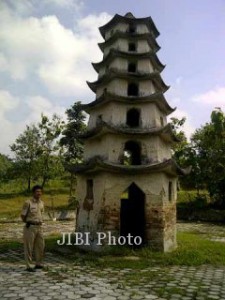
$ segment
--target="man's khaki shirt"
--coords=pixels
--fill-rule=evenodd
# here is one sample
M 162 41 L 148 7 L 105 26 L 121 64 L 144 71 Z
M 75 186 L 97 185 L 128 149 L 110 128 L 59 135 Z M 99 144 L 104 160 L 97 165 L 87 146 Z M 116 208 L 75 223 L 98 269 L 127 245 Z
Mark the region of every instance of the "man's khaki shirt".
M 37 200 L 33 198 L 32 199 L 25 201 L 25 202 L 22 209 L 21 215 L 26 216 L 26 222 L 43 222 L 42 213 L 43 215 L 44 209 L 44 204 L 42 200 Z

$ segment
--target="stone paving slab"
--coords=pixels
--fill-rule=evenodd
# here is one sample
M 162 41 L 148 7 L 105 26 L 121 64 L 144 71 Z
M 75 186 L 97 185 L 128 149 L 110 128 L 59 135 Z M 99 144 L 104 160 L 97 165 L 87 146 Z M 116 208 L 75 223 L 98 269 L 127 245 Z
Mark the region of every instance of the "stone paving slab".
M 212 300 L 214 299 L 225 300 L 225 267 L 201 266 L 194 267 L 190 266 L 155 267 L 142 269 L 138 271 L 130 269 L 115 269 L 106 267 L 102 269 L 93 268 L 89 266 L 82 266 L 75 262 L 70 262 L 64 258 L 52 254 L 47 252 L 45 260 L 48 268 L 45 271 L 39 270 L 35 273 L 29 273 L 25 271 L 22 249 L 19 251 L 11 250 L 0 255 L 0 300 L 29 300 L 72 299 L 113 300 L 148 299 L 165 300 Z M 225 228 L 222 226 L 203 224 L 183 223 L 185 224 L 178 224 L 178 231 L 200 231 L 208 235 L 221 238 L 225 237 Z M 71 224 L 64 224 L 70 228 Z M 137 271 L 139 280 L 137 282 Z
M 29 273 L 25 271 L 23 263 L 18 261 L 14 263 L 4 262 L 0 262 L 0 299 L 25 300 L 34 300 L 41 299 L 45 300 L 52 299 L 90 299 L 95 300 L 99 299 L 110 300 L 149 299 L 163 300 L 167 299 L 174 300 L 178 299 L 185 300 L 220 299 L 225 300 L 225 267 L 217 268 L 209 266 L 192 267 L 186 266 L 175 266 L 168 268 L 158 267 L 142 269 L 144 279 L 145 272 L 156 273 L 156 280 L 151 276 L 152 279 L 147 282 L 141 279 L 138 283 L 131 280 L 123 280 L 125 273 L 134 274 L 139 271 L 128 269 L 119 270 L 107 268 L 104 270 L 97 270 L 90 267 L 80 266 L 76 264 L 72 265 L 55 257 L 54 260 L 48 259 L 48 270 L 44 271 L 36 271 L 36 273 Z
M 136 299 L 162 299 L 164 298 L 157 297 L 150 287 L 146 292 L 140 292 L 139 287 L 131 288 L 128 286 L 121 287 L 116 280 L 115 283 L 111 283 L 113 276 L 116 279 L 116 274 L 108 272 L 108 275 L 103 277 L 95 275 L 96 271 L 93 269 L 77 266 L 71 267 L 62 263 L 57 265 L 57 266 L 49 264 L 49 271 L 38 271 L 34 273 L 29 273 L 24 270 L 24 265 L 17 263 L 0 263 L 0 299 L 26 300 L 47 299 L 95 299 L 114 300 L 119 299 L 123 300 Z

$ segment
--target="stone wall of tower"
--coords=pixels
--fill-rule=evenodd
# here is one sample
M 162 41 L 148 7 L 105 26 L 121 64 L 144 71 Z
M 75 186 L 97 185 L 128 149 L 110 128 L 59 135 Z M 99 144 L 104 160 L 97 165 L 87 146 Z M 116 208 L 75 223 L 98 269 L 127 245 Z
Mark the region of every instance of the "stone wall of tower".
M 121 32 L 127 32 L 129 28 L 129 25 L 127 24 L 122 23 L 118 23 L 115 25 L 107 31 L 106 30 L 105 38 L 106 42 L 117 30 Z M 149 31 L 146 25 L 144 24 L 138 24 L 136 27 L 136 33 L 141 34 L 149 33 Z
M 78 193 L 80 200 L 80 211 L 77 222 L 79 226 L 75 229 L 79 232 L 90 232 L 93 239 L 93 243 L 92 248 L 95 248 L 95 242 L 96 232 L 105 232 L 110 231 L 115 236 L 119 236 L 120 222 L 120 200 L 122 195 L 132 182 L 135 182 L 146 195 L 145 203 L 146 219 L 146 230 L 145 234 L 149 245 L 159 250 L 166 251 L 172 251 L 176 246 L 176 227 L 174 226 L 176 222 L 176 178 L 171 178 L 164 174 L 156 173 L 147 175 L 127 175 L 122 177 L 118 174 L 102 173 L 93 177 L 91 175 L 85 176 L 79 176 L 77 185 Z M 93 178 L 93 206 L 89 207 L 85 205 L 86 193 L 86 181 Z M 171 200 L 169 200 L 168 187 L 170 181 L 172 184 L 173 191 Z
M 111 49 L 115 49 L 120 51 L 129 52 L 129 43 L 131 42 L 125 39 L 120 38 L 117 40 L 111 45 L 105 48 L 104 53 L 104 57 L 108 55 L 108 54 Z M 135 42 L 136 46 L 136 50 L 135 52 L 141 53 L 145 53 L 151 51 L 151 49 L 147 41 L 145 40 L 138 40 L 136 41 Z
M 96 96 L 96 98 L 100 97 L 104 92 L 104 91 L 107 87 L 107 91 L 113 94 L 120 96 L 127 96 L 128 82 L 129 81 L 125 79 L 121 79 L 117 78 L 119 79 L 114 79 L 106 85 L 101 87 L 97 89 Z M 139 84 L 139 96 L 147 96 L 155 93 L 157 91 L 156 90 L 151 80 L 146 80 L 144 81 L 140 81 Z
M 128 68 L 129 61 L 125 58 L 115 57 L 111 63 L 109 64 L 107 68 L 106 67 L 102 67 L 99 72 L 99 78 L 103 76 L 106 72 L 106 68 L 107 70 L 111 69 L 115 69 L 119 71 L 122 71 L 127 72 Z M 149 59 L 142 59 L 137 61 L 137 72 L 140 72 L 144 74 L 148 74 L 153 72 L 154 70 L 152 64 Z
M 167 124 L 166 117 L 164 113 L 153 103 L 138 104 L 137 100 L 131 105 L 125 105 L 124 103 L 112 102 L 108 104 L 95 109 L 91 113 L 89 119 L 88 125 L 88 129 L 96 127 L 97 121 L 99 116 L 102 116 L 102 120 L 108 123 L 113 124 L 116 126 L 126 126 L 126 118 L 128 110 L 132 108 L 137 108 L 140 112 L 140 128 L 152 128 L 164 126 Z M 162 120 L 161 122 L 161 118 L 163 118 Z M 163 124 L 161 123 L 163 120 Z M 115 98 L 116 100 L 116 95 Z
M 87 133 L 83 135 L 85 140 L 84 163 L 73 169 L 78 172 L 77 183 L 77 198 L 80 204 L 76 231 L 81 232 L 89 232 L 93 240 L 92 249 L 96 247 L 96 233 L 102 231 L 110 231 L 114 236 L 118 236 L 122 233 L 132 231 L 135 235 L 137 227 L 133 231 L 133 224 L 143 226 L 138 228 L 140 235 L 145 237 L 147 243 L 158 250 L 167 251 L 173 250 L 176 246 L 176 172 L 180 172 L 171 159 L 171 150 L 168 140 L 174 140 L 170 133 L 162 135 L 162 129 L 167 124 L 166 116 L 172 110 L 162 97 L 166 87 L 159 74 L 164 67 L 152 53 L 149 44 L 153 45 L 154 49 L 158 49 L 157 43 L 153 40 L 158 36 L 158 32 L 151 18 L 137 19 L 130 12 L 124 17 L 116 15 L 114 19 L 99 29 L 106 42 L 101 44 L 99 48 L 104 49 L 104 57 L 102 62 L 93 65 L 98 72 L 98 81 L 89 84 L 90 88 L 96 93 L 96 100 L 87 106 L 90 113 Z M 126 32 L 126 35 L 114 35 L 116 31 Z M 158 129 L 157 134 L 149 133 L 150 129 Z M 136 48 L 128 44 L 135 41 Z M 132 209 L 130 220 L 126 218 Z M 112 51 L 107 58 L 111 48 L 119 51 Z M 139 33 L 148 35 L 138 37 Z M 142 97 L 151 95 L 143 100 Z M 146 221 L 144 226 L 142 220 Z M 127 227 L 128 222 L 132 224 Z M 156 102 L 158 97 L 159 103 Z
M 102 138 L 89 139 L 86 143 L 84 158 L 86 160 L 93 158 L 93 156 L 102 156 L 106 160 L 113 163 L 121 164 L 124 154 L 125 143 L 131 140 L 136 142 L 140 144 L 141 148 L 141 152 L 142 162 L 143 165 L 147 163 L 158 163 L 171 158 L 171 152 L 170 147 L 167 143 L 163 142 L 161 138 L 157 136 L 152 136 L 147 139 L 144 137 L 138 136 L 140 137 L 125 137 L 122 135 L 109 134 L 105 134 Z

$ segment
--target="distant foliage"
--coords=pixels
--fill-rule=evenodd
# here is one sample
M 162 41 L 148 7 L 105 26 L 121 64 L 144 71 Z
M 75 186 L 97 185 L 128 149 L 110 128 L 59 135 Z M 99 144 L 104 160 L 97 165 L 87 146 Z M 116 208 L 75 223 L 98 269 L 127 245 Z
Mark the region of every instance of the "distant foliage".
M 38 128 L 40 136 L 40 155 L 38 161 L 39 173 L 42 179 L 42 186 L 44 186 L 49 179 L 59 176 L 63 173 L 63 167 L 62 163 L 63 155 L 63 150 L 60 145 L 60 137 L 65 125 L 61 118 L 55 114 L 54 114 L 51 119 L 46 116 L 42 115 L 40 124 L 38 122 Z
M 64 147 L 65 151 L 64 152 L 64 157 L 66 162 L 68 162 L 72 163 L 72 162 L 76 163 L 81 161 L 83 157 L 83 142 L 79 137 L 79 135 L 85 131 L 86 127 L 85 121 L 86 117 L 81 107 L 81 102 L 75 102 L 72 107 L 66 110 L 67 118 L 67 123 L 65 126 L 64 130 L 62 132 L 62 136 L 60 140 L 60 145 Z
M 40 134 L 38 128 L 34 125 L 30 125 L 32 126 L 27 126 L 23 133 L 19 135 L 15 142 L 10 146 L 11 150 L 15 154 L 14 167 L 14 175 L 17 175 L 17 177 L 21 177 L 27 179 L 27 190 L 30 191 L 31 187 L 31 182 L 34 177 L 38 171 L 37 161 L 40 155 L 41 148 L 40 141 Z
M 171 118 L 171 124 L 174 134 L 179 140 L 179 142 L 175 143 L 172 147 L 172 154 L 173 158 L 180 167 L 185 168 L 189 166 L 192 166 L 192 170 L 191 174 L 179 178 L 179 181 L 182 187 L 190 189 L 195 189 L 198 185 L 198 181 L 196 177 L 197 171 L 196 173 L 195 162 L 195 152 L 190 143 L 189 143 L 184 131 L 183 130 L 183 125 L 185 124 L 186 118 L 184 117 L 180 119 L 176 118 Z
M 23 133 L 20 134 L 16 140 L 10 147 L 15 156 L 13 168 L 14 177 L 24 178 L 27 182 L 27 190 L 30 191 L 32 181 L 41 180 L 43 187 L 47 181 L 54 176 L 59 175 L 63 170 L 61 159 L 61 149 L 59 143 L 59 138 L 64 125 L 64 123 L 59 117 L 55 115 L 50 119 L 42 114 L 41 120 L 38 124 L 34 124 L 27 126 Z
M 13 164 L 12 160 L 7 156 L 3 154 L 0 153 L 0 182 L 8 181 L 11 177 L 11 171 Z
M 81 102 L 75 102 L 72 107 L 66 110 L 67 118 L 67 123 L 64 128 L 62 132 L 62 136 L 60 140 L 60 144 L 64 150 L 64 159 L 66 165 L 75 163 L 76 164 L 83 160 L 83 154 L 84 148 L 82 139 L 80 139 L 80 135 L 85 131 L 86 127 L 85 121 L 86 117 L 83 111 L 82 112 Z M 74 173 L 70 173 L 70 194 L 72 197 L 73 191 L 74 193 L 76 182 L 76 178 Z
M 195 132 L 192 137 L 191 142 L 196 154 L 196 159 L 198 166 L 198 171 L 201 176 L 201 183 L 204 182 L 212 200 L 216 207 L 225 208 L 225 116 L 220 107 L 211 113 L 211 122 L 207 123 Z
M 207 189 L 211 200 L 211 205 L 217 208 L 225 209 L 225 115 L 221 109 L 217 108 L 211 112 L 211 121 L 195 131 L 191 138 L 191 142 L 188 142 L 183 131 L 178 132 L 179 128 L 184 124 L 185 120 L 184 118 L 180 120 L 174 118 L 172 121 L 174 132 L 177 136 L 181 137 L 181 143 L 174 146 L 173 151 L 173 157 L 182 167 L 186 167 L 188 165 L 192 165 L 192 170 L 191 174 L 182 178 L 181 181 L 182 186 L 190 188 L 194 188 L 198 191 L 201 189 Z
M 68 123 L 65 123 L 60 117 L 55 114 L 50 118 L 43 114 L 41 116 L 41 120 L 36 124 L 27 125 L 23 133 L 21 133 L 10 147 L 15 156 L 13 160 L 8 159 L 5 155 L 0 155 L 0 180 L 7 177 L 24 179 L 27 183 L 27 191 L 30 191 L 32 182 L 37 181 L 41 183 L 43 187 L 50 179 L 62 177 L 66 174 L 65 167 L 65 163 L 75 163 L 80 162 L 83 158 L 83 143 L 79 136 L 86 128 L 86 125 L 84 121 L 86 117 L 81 108 L 81 102 L 76 102 L 71 108 L 66 111 Z M 75 176 L 71 173 L 71 181 L 75 182 Z

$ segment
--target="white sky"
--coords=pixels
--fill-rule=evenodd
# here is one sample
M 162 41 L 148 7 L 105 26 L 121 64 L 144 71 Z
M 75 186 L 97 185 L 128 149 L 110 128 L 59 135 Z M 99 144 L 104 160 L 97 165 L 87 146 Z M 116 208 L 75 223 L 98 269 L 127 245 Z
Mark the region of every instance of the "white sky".
M 25 129 L 25 125 L 39 121 L 42 112 L 48 115 L 55 113 L 62 115 L 76 101 L 89 102 L 94 100 L 94 95 L 86 84 L 86 80 L 93 81 L 97 80 L 97 75 L 90 63 L 102 60 L 102 54 L 97 45 L 102 39 L 97 27 L 106 23 L 116 13 L 123 15 L 130 10 L 137 17 L 144 17 L 151 16 L 161 34 L 157 41 L 161 47 L 158 56 L 161 61 L 166 67 L 162 74 L 162 78 L 171 88 L 165 95 L 170 105 L 177 107 L 176 116 L 180 117 L 187 116 L 187 121 L 185 126 L 186 134 L 190 135 L 199 126 L 209 121 L 211 112 L 214 107 L 220 107 L 225 111 L 225 0 L 191 0 L 187 1 L 169 0 L 128 0 L 124 1 L 84 0 L 0 0 L 0 118 L 1 134 L 0 153 L 10 154 L 9 145 L 13 143 L 18 135 Z

